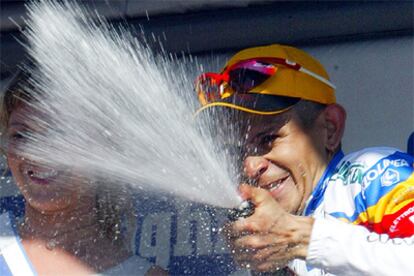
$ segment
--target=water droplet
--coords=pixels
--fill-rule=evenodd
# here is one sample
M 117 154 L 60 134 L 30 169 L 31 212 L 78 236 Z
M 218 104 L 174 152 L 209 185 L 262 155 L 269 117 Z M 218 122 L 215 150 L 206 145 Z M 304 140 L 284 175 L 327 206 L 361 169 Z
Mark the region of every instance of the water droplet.
M 106 134 L 108 136 L 112 136 L 112 133 L 108 130 L 104 130 L 104 134 Z
M 70 9 L 61 9 L 57 3 L 56 15 L 45 20 L 42 14 L 34 14 L 34 21 L 42 25 L 44 21 L 57 28 L 36 28 L 37 32 L 29 40 L 37 50 L 32 58 L 46 64 L 52 64 L 49 69 L 53 84 L 39 80 L 44 97 L 33 103 L 35 108 L 42 110 L 42 121 L 54 123 L 45 125 L 46 133 L 53 133 L 53 140 L 47 135 L 35 134 L 30 156 L 61 166 L 70 166 L 83 172 L 86 177 L 97 176 L 111 183 L 141 183 L 131 185 L 138 190 L 157 188 L 188 199 L 223 207 L 230 205 L 229 201 L 238 202 L 236 186 L 234 188 L 234 171 L 229 169 L 228 160 L 215 152 L 220 143 L 205 143 L 206 139 L 190 121 L 195 121 L 188 110 L 193 110 L 193 99 L 181 96 L 189 94 L 191 89 L 183 89 L 182 82 L 186 82 L 187 69 L 180 73 L 175 63 L 160 60 L 159 64 L 155 62 L 152 53 L 139 45 L 127 50 L 118 44 L 126 45 L 130 42 L 136 44 L 134 40 L 122 41 L 129 36 L 104 35 L 87 19 L 81 24 L 71 15 Z M 203 129 L 213 129 L 213 120 L 206 120 Z M 67 53 L 76 53 L 76 59 L 84 62 L 82 66 L 73 61 L 73 55 Z M 95 57 L 106 56 L 109 48 L 112 52 L 109 59 L 101 59 Z M 97 131 L 101 136 L 108 135 L 112 139 L 97 139 Z M 194 182 L 204 189 L 195 188 Z M 68 24 L 74 28 L 62 28 Z M 234 139 L 222 143 L 234 143 Z M 155 33 L 150 33 L 155 41 Z M 214 174 L 214 178 L 205 177 Z M 190 66 L 199 67 L 198 63 Z M 121 41 L 114 41 L 115 37 Z M 181 64 L 179 59 L 176 63 Z

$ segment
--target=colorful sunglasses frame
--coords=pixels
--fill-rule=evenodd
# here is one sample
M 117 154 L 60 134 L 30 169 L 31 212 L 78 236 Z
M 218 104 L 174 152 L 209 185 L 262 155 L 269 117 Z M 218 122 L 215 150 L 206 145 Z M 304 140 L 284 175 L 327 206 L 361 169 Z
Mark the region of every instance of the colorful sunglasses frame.
M 270 64 L 275 65 L 281 65 L 293 70 L 299 71 L 304 73 L 318 80 L 327 85 L 333 89 L 336 89 L 335 85 L 325 78 L 305 68 L 299 64 L 282 58 L 266 57 L 262 57 L 258 58 L 253 58 L 240 61 L 234 64 L 227 68 L 225 68 L 223 72 L 219 74 L 210 72 L 202 74 L 196 79 L 196 88 L 200 99 L 202 91 L 198 91 L 197 87 L 199 86 L 199 83 L 208 79 L 213 80 L 218 88 L 224 82 L 229 83 L 230 79 L 229 73 L 233 70 L 241 68 L 247 64 L 255 62 L 261 62 Z M 270 76 L 276 73 L 278 67 L 263 67 L 261 73 L 265 74 Z M 204 101 L 206 101 L 205 96 L 204 94 Z M 260 69 L 256 71 L 261 71 Z

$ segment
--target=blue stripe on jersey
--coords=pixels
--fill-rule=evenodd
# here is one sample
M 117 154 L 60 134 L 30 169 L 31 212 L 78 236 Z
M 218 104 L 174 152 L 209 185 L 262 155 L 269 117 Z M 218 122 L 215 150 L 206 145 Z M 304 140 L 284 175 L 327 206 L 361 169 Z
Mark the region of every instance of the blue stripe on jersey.
M 349 221 L 352 222 L 356 220 L 360 214 L 355 212 L 352 216 L 348 216 L 346 213 L 340 212 L 332 212 L 334 213 L 330 213 L 330 215 L 336 218 L 344 218 Z
M 311 215 L 321 203 L 326 189 L 327 184 L 325 180 L 329 179 L 333 173 L 337 165 L 341 160 L 344 156 L 344 152 L 340 151 L 335 154 L 318 183 L 313 191 L 308 203 L 304 211 L 304 215 L 307 216 Z
M 408 179 L 413 172 L 413 164 L 414 158 L 402 152 L 395 152 L 395 153 L 384 158 L 379 161 L 375 165 L 365 172 L 363 179 L 363 185 L 365 185 L 366 189 L 364 194 L 368 196 L 364 200 L 367 208 L 376 204 L 382 197 L 393 189 L 399 183 Z
M 4 256 L 0 254 L 0 275 L 5 276 L 13 276 L 12 272 L 11 272 L 7 263 L 5 259 L 4 260 Z

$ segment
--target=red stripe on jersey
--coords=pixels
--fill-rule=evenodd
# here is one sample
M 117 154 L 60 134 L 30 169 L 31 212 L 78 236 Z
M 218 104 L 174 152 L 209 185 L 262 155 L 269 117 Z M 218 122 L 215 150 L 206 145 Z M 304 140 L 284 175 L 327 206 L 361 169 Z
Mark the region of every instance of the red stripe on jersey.
M 395 213 L 386 215 L 383 217 L 381 222 L 373 224 L 363 223 L 359 224 L 364 226 L 370 230 L 375 232 L 379 234 L 388 234 L 390 238 L 402 238 L 409 237 L 414 235 L 414 201 L 411 202 L 399 210 Z

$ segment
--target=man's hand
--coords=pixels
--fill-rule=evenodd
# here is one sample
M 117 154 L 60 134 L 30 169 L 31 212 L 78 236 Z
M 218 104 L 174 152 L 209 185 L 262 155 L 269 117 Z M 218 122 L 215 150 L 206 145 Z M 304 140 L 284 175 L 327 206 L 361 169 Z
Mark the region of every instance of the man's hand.
M 241 195 L 244 199 L 252 201 L 255 206 L 255 211 L 253 215 L 247 218 L 242 218 L 225 226 L 225 233 L 232 249 L 233 255 L 236 261 L 240 266 L 258 271 L 274 271 L 287 265 L 288 261 L 297 258 L 306 258 L 313 222 L 313 218 L 292 215 L 283 210 L 279 205 L 266 190 L 245 185 L 241 185 L 240 188 Z

